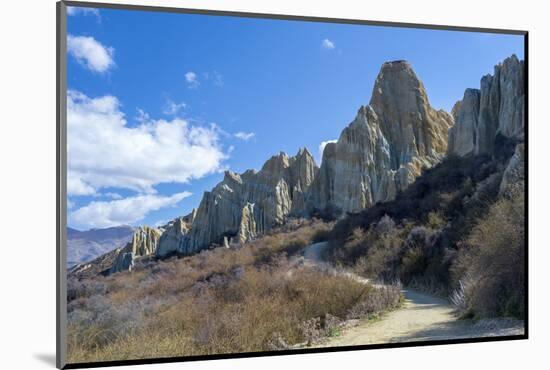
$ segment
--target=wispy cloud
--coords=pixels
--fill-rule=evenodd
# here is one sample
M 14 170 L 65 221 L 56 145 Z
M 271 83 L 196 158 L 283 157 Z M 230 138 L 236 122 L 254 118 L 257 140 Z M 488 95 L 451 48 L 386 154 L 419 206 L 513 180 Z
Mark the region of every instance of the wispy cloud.
M 321 47 L 326 50 L 331 50 L 335 49 L 336 46 L 334 42 L 328 39 L 324 39 L 323 41 L 322 39 Z
M 206 83 L 218 87 L 224 87 L 224 81 L 223 77 L 220 73 L 216 71 L 197 73 L 193 71 L 189 71 L 185 73 L 185 80 L 188 88 L 193 89 L 198 88 L 201 84 Z
M 137 116 L 135 118 L 136 121 L 140 123 L 145 123 L 150 121 L 151 119 L 149 114 L 142 109 L 141 108 L 137 108 L 137 112 L 138 112 Z
M 67 9 L 67 15 L 71 16 L 82 15 L 88 15 L 95 16 L 98 21 L 101 21 L 101 16 L 99 10 L 100 9 L 88 7 L 78 7 L 68 6 Z
M 235 137 L 241 140 L 246 141 L 247 141 L 251 139 L 255 136 L 255 133 L 251 132 L 242 132 L 242 131 L 234 134 Z
M 196 73 L 191 71 L 189 71 L 185 73 L 185 79 L 187 83 L 188 88 L 189 88 L 193 89 L 198 87 L 200 84 L 200 82 Z
M 92 98 L 71 89 L 68 93 L 67 109 L 68 115 L 68 174 L 67 183 L 69 195 L 93 195 L 103 188 L 118 188 L 134 190 L 139 193 L 155 194 L 155 185 L 162 183 L 184 183 L 218 171 L 223 167 L 223 162 L 227 157 L 220 142 L 220 133 L 215 127 L 192 125 L 187 121 L 179 118 L 168 120 L 152 120 L 144 111 L 142 115 L 143 121 L 136 126 L 128 126 L 124 114 L 120 109 L 120 104 L 117 98 L 110 95 Z
M 184 102 L 177 103 L 173 101 L 170 99 L 166 99 L 166 102 L 162 110 L 163 114 L 168 115 L 178 115 L 181 110 L 187 107 L 187 104 Z
M 127 224 L 135 224 L 145 218 L 150 212 L 178 204 L 183 199 L 193 194 L 185 191 L 168 196 L 164 196 L 153 194 L 140 195 L 109 201 L 94 201 L 85 206 L 74 211 L 69 214 L 69 223 L 85 228 L 101 228 Z
M 68 175 L 67 180 L 67 191 L 69 195 L 76 196 L 80 196 L 93 195 L 96 193 L 96 189 L 92 186 L 83 181 L 80 177 L 76 176 L 72 176 Z
M 114 49 L 103 45 L 92 37 L 86 36 L 76 36 L 68 34 L 67 39 L 67 51 L 72 56 L 82 65 L 86 68 L 94 72 L 103 73 L 115 66 L 113 57 L 114 55 Z

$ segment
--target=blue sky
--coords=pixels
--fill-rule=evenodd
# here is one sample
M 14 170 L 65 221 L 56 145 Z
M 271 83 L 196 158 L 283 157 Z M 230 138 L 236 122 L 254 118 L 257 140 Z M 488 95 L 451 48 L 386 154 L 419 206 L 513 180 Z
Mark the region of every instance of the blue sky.
M 68 85 L 69 89 L 68 136 L 69 225 L 81 229 L 127 224 L 157 224 L 185 214 L 198 205 L 203 193 L 222 179 L 224 168 L 239 172 L 252 168 L 259 169 L 265 160 L 281 150 L 294 155 L 300 147 L 307 147 L 318 159 L 320 142 L 337 139 L 341 131 L 354 117 L 359 106 L 368 104 L 375 78 L 383 62 L 398 59 L 408 60 L 424 84 L 433 107 L 449 111 L 467 87 L 479 87 L 480 76 L 493 72 L 493 66 L 514 53 L 523 60 L 523 36 L 274 20 L 120 10 L 72 8 L 68 16 Z

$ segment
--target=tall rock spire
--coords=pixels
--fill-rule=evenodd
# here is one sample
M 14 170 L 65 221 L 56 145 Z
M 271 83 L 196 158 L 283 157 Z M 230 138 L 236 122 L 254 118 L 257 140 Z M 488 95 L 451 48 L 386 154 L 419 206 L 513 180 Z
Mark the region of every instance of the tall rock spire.
M 474 153 L 476 147 L 477 139 L 478 121 L 480 102 L 480 90 L 476 89 L 466 89 L 462 100 L 456 103 L 453 109 L 454 125 L 449 131 L 448 152 L 462 156 Z
M 376 79 L 371 98 L 370 105 L 378 117 L 381 131 L 390 144 L 392 150 L 391 155 L 392 168 L 397 169 L 401 166 L 412 161 L 414 157 L 439 156 L 447 151 L 447 133 L 453 122 L 451 117 L 447 112 L 434 110 L 430 104 L 423 84 L 407 61 L 384 62 Z
M 376 80 L 369 106 L 360 108 L 355 119 L 342 132 L 338 141 L 325 147 L 321 169 L 314 185 L 312 201 L 309 206 L 313 209 L 324 209 L 339 210 L 343 212 L 356 212 L 379 202 L 393 199 L 397 191 L 406 188 L 421 172 L 422 168 L 431 166 L 440 161 L 446 152 L 448 130 L 452 125 L 452 117 L 444 111 L 437 111 L 430 106 L 424 87 L 407 61 L 394 61 L 383 64 Z
M 479 90 L 467 89 L 463 99 L 458 105 L 461 106 L 456 110 L 455 124 L 449 133 L 449 153 L 462 156 L 470 154 L 493 154 L 496 135 L 523 141 L 524 137 L 524 106 L 525 102 L 524 81 L 524 62 L 519 60 L 517 56 L 513 55 L 495 66 L 493 75 L 487 75 L 482 77 Z

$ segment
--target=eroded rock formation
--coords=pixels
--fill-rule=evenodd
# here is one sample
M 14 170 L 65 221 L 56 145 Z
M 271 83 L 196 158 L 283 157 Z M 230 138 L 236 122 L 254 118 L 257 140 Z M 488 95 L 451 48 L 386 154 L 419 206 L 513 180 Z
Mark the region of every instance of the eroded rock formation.
M 524 139 L 524 62 L 513 55 L 494 67 L 494 75 L 486 75 L 481 80 L 479 90 L 473 89 L 467 89 L 464 95 L 464 99 L 459 103 L 455 117 L 455 125 L 451 128 L 449 136 L 449 153 L 463 156 L 470 154 L 493 154 L 496 136 L 500 135 L 521 141 Z
M 190 229 L 196 217 L 196 208 L 191 213 L 185 216 L 177 218 L 163 227 L 164 230 L 159 240 L 159 244 L 156 250 L 156 256 L 163 257 L 175 253 L 181 248 Z
M 275 226 L 283 224 L 290 215 L 303 215 L 305 199 L 309 197 L 310 188 L 318 169 L 310 152 L 306 149 L 301 149 L 293 158 L 282 152 L 274 156 L 267 161 L 259 172 L 252 170 L 239 174 L 229 171 L 225 172 L 224 179 L 211 192 L 205 192 L 197 211 L 191 228 L 178 242 L 178 252 L 184 254 L 190 254 L 209 246 L 213 243 L 222 244 L 225 236 L 230 240 L 234 238 L 241 242 L 249 240 L 255 236 Z M 163 240 L 161 242 L 161 250 L 165 249 Z
M 466 89 L 462 100 L 456 103 L 452 111 L 455 124 L 449 131 L 448 152 L 462 156 L 474 153 L 476 142 L 476 135 L 478 127 L 478 122 L 480 98 L 480 90 L 476 89 Z
M 345 212 L 355 212 L 370 206 L 377 202 L 394 199 L 397 191 L 405 188 L 421 174 L 422 168 L 432 166 L 440 161 L 446 153 L 448 131 L 454 121 L 447 112 L 433 109 L 430 105 L 423 85 L 407 62 L 401 61 L 384 63 L 376 80 L 369 106 L 360 108 L 354 121 L 344 129 L 336 143 L 328 144 L 324 150 L 320 173 L 315 182 L 311 207 L 321 210 L 326 209 Z
M 111 268 L 111 273 L 128 270 L 131 270 L 134 264 L 134 260 L 139 257 L 147 256 L 155 254 L 159 244 L 159 240 L 161 236 L 162 232 L 158 229 L 146 226 L 141 226 L 135 230 L 131 241 L 124 247 L 120 250 Z
M 248 170 L 241 174 L 226 171 L 223 180 L 210 191 L 205 192 L 198 208 L 188 215 L 174 220 L 160 229 L 144 227 L 138 229 L 131 242 L 119 251 L 111 269 L 112 272 L 131 269 L 140 256 L 153 255 L 164 257 L 174 253 L 189 255 L 216 244 L 230 247 L 236 243 L 244 243 L 295 216 L 308 217 L 319 211 L 338 213 L 360 211 L 376 203 L 394 199 L 398 191 L 403 190 L 419 176 L 424 168 L 428 168 L 440 162 L 447 153 L 461 155 L 491 153 L 498 134 L 521 141 L 523 137 L 523 63 L 513 56 L 495 67 L 495 75 L 482 77 L 480 89 L 467 89 L 462 100 L 453 106 L 452 115 L 431 107 L 424 86 L 406 61 L 387 62 L 383 65 L 376 80 L 369 105 L 360 107 L 355 118 L 342 132 L 337 142 L 327 144 L 324 150 L 321 168 L 317 167 L 309 150 L 301 149 L 293 158 L 282 152 L 267 160 L 260 171 Z M 519 145 L 504 174 L 500 192 L 505 194 L 523 173 L 524 149 Z

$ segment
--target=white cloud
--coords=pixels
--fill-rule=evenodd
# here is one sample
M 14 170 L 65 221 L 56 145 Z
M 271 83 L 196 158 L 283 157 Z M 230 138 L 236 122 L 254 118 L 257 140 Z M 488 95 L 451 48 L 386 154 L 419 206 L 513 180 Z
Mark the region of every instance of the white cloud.
M 329 140 L 321 142 L 318 148 L 318 153 L 319 159 L 318 163 L 321 163 L 323 155 L 324 150 L 327 144 L 331 143 L 335 143 L 339 140 L 335 139 L 332 139 L 334 140 Z
M 67 193 L 74 196 L 94 195 L 97 191 L 91 186 L 82 181 L 80 178 L 68 175 L 67 178 Z
M 335 48 L 335 43 L 332 41 L 328 39 L 324 39 L 321 44 L 322 49 L 331 50 Z
M 219 141 L 219 131 L 214 127 L 191 126 L 187 121 L 177 118 L 170 121 L 149 119 L 133 127 L 128 126 L 124 115 L 120 110 L 118 98 L 109 95 L 95 98 L 91 98 L 77 91 L 69 90 L 67 99 L 68 125 L 68 175 L 67 182 L 69 195 L 92 195 L 102 188 L 121 188 L 130 189 L 140 193 L 152 194 L 156 192 L 154 186 L 161 183 L 186 183 L 191 180 L 219 171 L 222 167 L 222 163 L 227 157 Z
M 137 108 L 138 115 L 135 118 L 136 121 L 140 123 L 145 123 L 151 121 L 151 119 L 148 113 L 143 110 L 139 108 Z
M 101 17 L 98 9 L 94 8 L 84 7 L 78 7 L 68 6 L 67 9 L 67 15 L 71 16 L 82 15 L 90 15 L 94 16 L 99 20 L 97 21 L 101 20 Z
M 67 35 L 67 52 L 71 55 L 82 65 L 94 72 L 103 73 L 107 71 L 115 65 L 113 58 L 114 52 L 113 48 L 104 46 L 92 37 L 84 36 L 79 36 Z
M 167 99 L 166 103 L 162 110 L 165 115 L 176 115 L 183 109 L 187 107 L 187 104 L 183 102 L 179 103 L 177 103 L 171 100 L 172 99 Z
M 183 199 L 191 195 L 189 192 L 182 192 L 167 196 L 163 196 L 151 194 L 145 195 L 139 195 L 122 199 L 109 201 L 94 201 L 85 206 L 74 211 L 69 214 L 69 220 L 71 224 L 84 228 L 102 228 L 125 224 L 134 224 L 144 219 L 149 212 L 158 210 L 165 207 L 174 206 Z
M 249 140 L 255 136 L 255 133 L 251 132 L 247 133 L 248 132 L 238 132 L 234 134 L 235 137 L 239 139 L 244 141 L 248 141 Z
M 185 80 L 189 89 L 195 89 L 199 87 L 203 83 L 208 83 L 214 86 L 219 87 L 224 87 L 224 80 L 221 74 L 214 70 L 215 71 L 209 72 L 203 72 L 198 74 L 192 71 L 185 72 Z
M 198 77 L 195 72 L 190 71 L 186 73 L 185 74 L 185 79 L 187 83 L 189 88 L 197 88 L 200 84 Z

